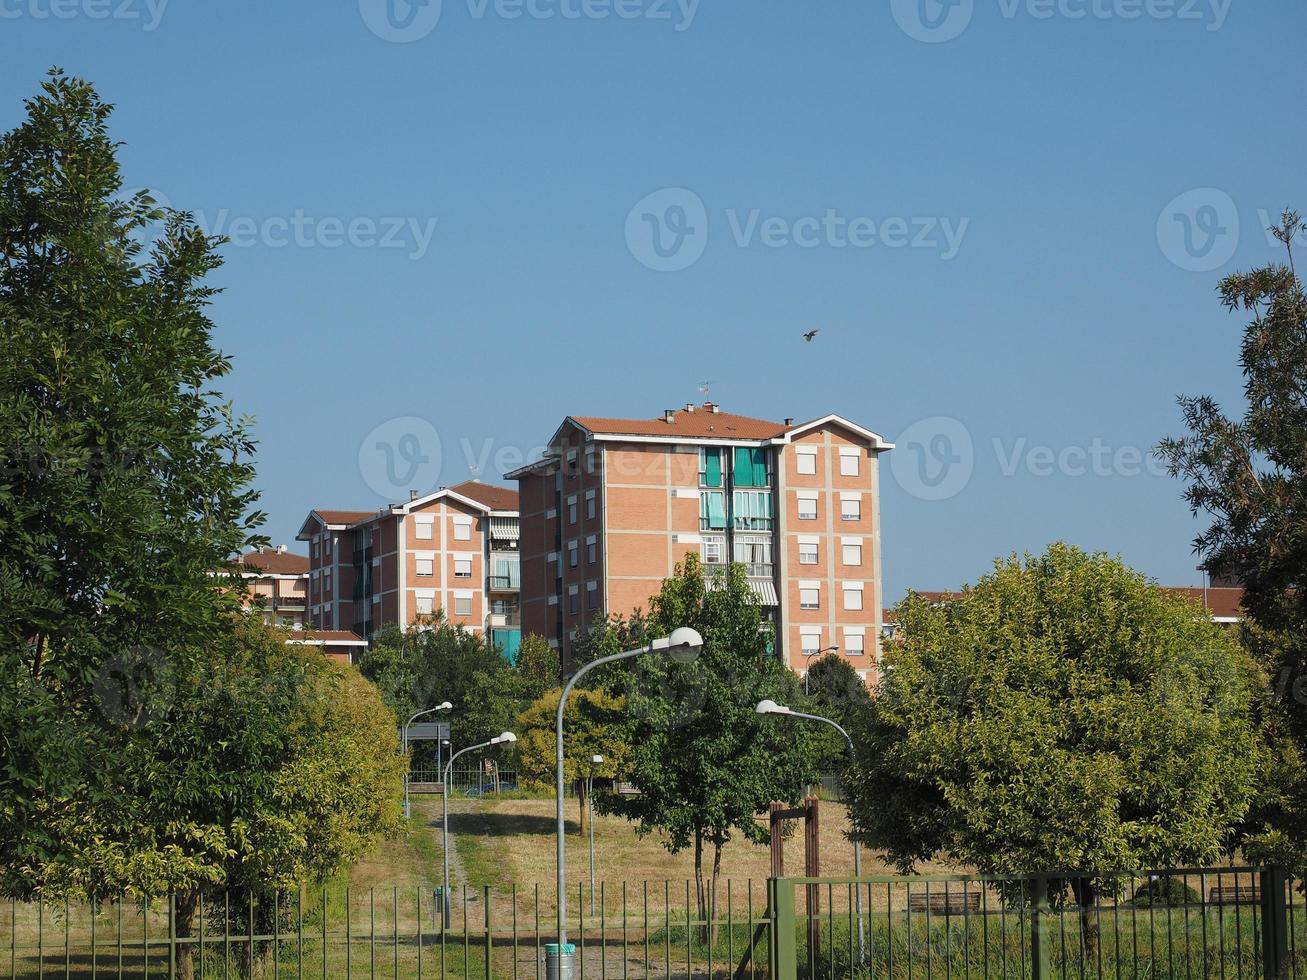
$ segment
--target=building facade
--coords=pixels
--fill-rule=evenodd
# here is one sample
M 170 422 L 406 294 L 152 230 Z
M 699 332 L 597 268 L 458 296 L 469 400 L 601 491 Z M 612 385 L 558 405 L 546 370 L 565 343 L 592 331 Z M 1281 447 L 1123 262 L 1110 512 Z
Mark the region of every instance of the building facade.
M 297 538 L 309 544 L 308 625 L 319 630 L 348 630 L 369 641 L 382 626 L 394 624 L 408 627 L 441 610 L 450 622 L 487 635 L 513 660 L 521 639 L 518 494 L 509 488 L 469 481 L 372 512 L 315 509 L 307 516 Z
M 309 557 L 291 553 L 283 545 L 275 548 L 265 547 L 242 554 L 237 561 L 239 574 L 245 581 L 249 591 L 248 609 L 260 611 L 265 624 L 296 630 L 303 629 L 306 613 L 307 589 L 310 573 Z
M 818 653 L 836 646 L 868 681 L 873 680 L 881 632 L 882 592 L 879 499 L 879 456 L 893 447 L 873 431 L 834 415 L 800 424 L 772 422 L 723 412 L 714 403 L 668 411 L 654 420 L 569 416 L 555 432 L 544 458 L 507 475 L 518 482 L 521 513 L 522 628 L 545 636 L 568 659 L 572 635 L 599 615 L 648 609 L 649 599 L 686 556 L 696 553 L 709 569 L 734 561 L 743 564 L 765 614 L 776 629 L 776 654 L 800 674 Z

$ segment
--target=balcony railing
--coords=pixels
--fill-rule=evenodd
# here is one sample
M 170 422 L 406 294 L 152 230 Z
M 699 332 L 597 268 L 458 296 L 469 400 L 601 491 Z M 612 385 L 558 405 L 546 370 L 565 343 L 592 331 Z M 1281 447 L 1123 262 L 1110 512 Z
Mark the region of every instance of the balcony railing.
M 747 577 L 756 578 L 772 579 L 774 576 L 774 565 L 770 563 L 744 563 Z
M 773 529 L 774 525 L 774 518 L 752 517 L 742 517 L 738 516 L 734 518 L 734 528 L 737 530 L 760 531 L 769 531 Z
M 518 591 L 520 588 L 520 580 L 511 576 L 501 576 L 491 575 L 489 578 L 489 588 L 493 591 Z

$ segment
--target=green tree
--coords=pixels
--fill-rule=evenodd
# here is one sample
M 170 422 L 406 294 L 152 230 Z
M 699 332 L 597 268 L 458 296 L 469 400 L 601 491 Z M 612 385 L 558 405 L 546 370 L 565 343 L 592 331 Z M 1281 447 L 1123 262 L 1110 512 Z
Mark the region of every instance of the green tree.
M 804 786 L 815 778 L 812 730 L 807 726 L 776 726 L 753 712 L 762 698 L 797 704 L 802 692 L 794 673 L 767 652 L 772 635 L 741 565 L 730 565 L 710 584 L 696 556 L 690 555 L 652 600 L 648 626 L 649 636 L 663 635 L 682 625 L 698 629 L 705 642 L 697 662 L 686 665 L 653 654 L 632 660 L 621 681 L 627 700 L 630 756 L 629 773 L 641 792 L 631 797 L 604 797 L 596 801 L 601 810 L 635 819 L 639 834 L 658 832 L 671 854 L 693 846 L 697 901 L 701 919 L 715 903 L 723 847 L 735 832 L 757 845 L 768 841 L 768 829 L 755 819 L 774 800 L 797 802 Z M 711 881 L 704 876 L 705 847 L 712 850 Z
M 222 889 L 242 914 L 249 900 L 257 900 L 263 917 L 277 891 L 327 878 L 356 861 L 399 825 L 402 767 L 394 714 L 383 705 L 375 689 L 352 668 L 333 663 L 315 649 L 286 645 L 284 633 L 243 615 L 210 648 L 150 694 L 166 698 L 146 724 L 126 726 L 106 793 L 86 793 L 71 806 L 50 811 L 55 833 L 66 844 L 59 857 L 36 870 L 42 893 L 84 895 L 95 899 L 126 892 L 144 896 L 176 895 L 179 932 L 193 935 L 201 888 Z M 182 976 L 190 976 L 190 947 L 180 947 Z
M 808 694 L 806 711 L 833 720 L 847 731 L 853 728 L 855 721 L 871 706 L 871 697 L 866 684 L 850 661 L 837 653 L 831 652 L 820 657 L 809 668 L 805 684 Z M 842 773 L 850 761 L 847 742 L 826 725 L 816 731 L 821 743 L 820 763 L 823 773 Z
M 1248 707 L 1255 670 L 1237 643 L 1198 607 L 1164 593 L 1118 560 L 1055 543 L 1042 557 L 1008 558 L 955 600 L 935 604 L 912 594 L 897 608 L 903 640 L 888 653 L 876 698 L 854 733 L 858 757 L 845 782 L 863 842 L 886 850 L 904 872 L 923 860 L 942 859 L 999 875 L 1070 869 L 1111 870 L 1193 865 L 1211 861 L 1232 844 L 1232 829 L 1250 807 L 1260 758 Z M 1092 905 L 1095 882 L 1079 879 L 1071 884 L 1084 909 Z M 1094 932 L 1086 914 L 1085 939 L 1092 943 Z
M 579 689 L 571 693 L 565 713 L 564 779 L 576 787 L 580 810 L 580 833 L 588 831 L 588 775 L 612 780 L 622 775 L 629 752 L 625 729 L 625 700 L 602 690 Z M 517 722 L 519 771 L 525 783 L 539 789 L 554 789 L 556 778 L 556 722 L 560 687 L 543 695 L 523 711 Z M 592 762 L 594 755 L 603 755 L 604 764 L 596 766 Z
M 546 692 L 559 686 L 561 679 L 560 653 L 551 646 L 545 638 L 537 634 L 529 634 L 523 637 L 516 666 L 522 681 L 522 694 L 528 704 L 534 702 Z
M 247 543 L 257 543 L 249 436 L 214 386 L 231 365 L 212 345 L 207 309 L 215 292 L 203 279 L 220 264 L 214 246 L 187 215 L 162 211 L 144 192 L 122 201 L 122 179 L 107 124 L 111 111 L 88 83 L 53 70 L 16 128 L 0 136 L 0 549 L 0 767 L 0 872 L 9 891 L 24 890 L 24 868 L 45 864 L 64 846 L 47 815 L 116 766 L 95 699 L 96 682 L 115 670 L 114 662 L 150 649 L 162 650 L 171 670 L 202 647 L 217 619 L 239 601 L 235 591 L 215 591 L 211 574 Z M 140 242 L 157 234 L 148 251 Z
M 1185 498 L 1194 514 L 1206 514 L 1211 522 L 1194 542 L 1206 571 L 1244 584 L 1244 605 L 1255 629 L 1246 631 L 1250 646 L 1271 679 L 1270 695 L 1262 705 L 1266 732 L 1275 745 L 1264 802 L 1250 829 L 1249 853 L 1303 870 L 1307 868 L 1307 770 L 1299 762 L 1307 751 L 1307 511 L 1307 298 L 1294 264 L 1293 243 L 1305 226 L 1297 212 L 1287 211 L 1272 232 L 1285 245 L 1287 261 L 1227 277 L 1218 289 L 1225 309 L 1251 317 L 1244 328 L 1240 362 L 1246 404 L 1240 417 L 1230 417 L 1211 397 L 1181 397 L 1180 403 L 1189 434 L 1163 441 L 1158 449 L 1173 475 L 1187 483 Z

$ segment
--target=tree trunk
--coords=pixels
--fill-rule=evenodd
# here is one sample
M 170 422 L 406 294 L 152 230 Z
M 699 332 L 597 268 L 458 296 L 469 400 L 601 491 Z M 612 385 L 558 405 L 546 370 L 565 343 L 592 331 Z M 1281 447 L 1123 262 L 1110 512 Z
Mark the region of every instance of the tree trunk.
M 584 779 L 576 781 L 577 794 L 579 805 L 579 822 L 580 832 L 582 836 L 587 835 L 589 828 L 589 795 L 586 781 Z
M 1097 948 L 1100 930 L 1096 902 L 1096 893 L 1092 879 L 1086 878 L 1077 878 L 1072 880 L 1072 892 L 1079 908 L 1080 928 L 1082 948 L 1086 957 L 1093 955 Z
M 718 887 L 721 868 L 722 846 L 721 841 L 714 841 L 714 851 L 708 921 L 709 925 L 708 931 L 710 948 L 715 947 L 717 923 L 717 907 Z
M 696 829 L 694 840 L 694 869 L 696 889 L 697 918 L 702 922 L 707 922 L 707 891 L 703 873 L 703 834 L 701 829 Z M 707 942 L 708 932 L 706 925 L 699 928 L 701 942 Z
M 198 893 L 195 889 L 176 895 L 175 922 L 175 930 L 178 938 L 193 938 L 198 904 Z M 193 980 L 195 973 L 194 960 L 196 946 L 190 943 L 177 945 L 176 954 L 177 974 L 180 980 Z

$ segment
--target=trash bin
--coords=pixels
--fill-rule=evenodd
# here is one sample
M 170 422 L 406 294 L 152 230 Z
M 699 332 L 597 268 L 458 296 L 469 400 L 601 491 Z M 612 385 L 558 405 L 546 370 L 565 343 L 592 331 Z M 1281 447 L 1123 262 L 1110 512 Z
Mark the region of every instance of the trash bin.
M 545 946 L 546 964 L 546 980 L 573 980 L 574 975 L 575 945 L 570 942 L 561 946 L 556 943 L 550 943 Z

